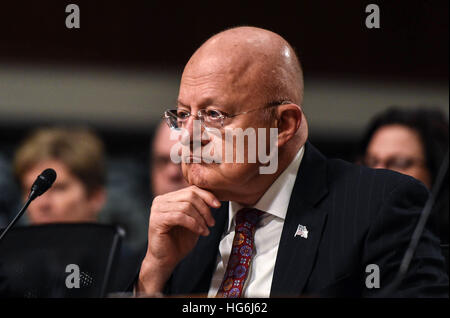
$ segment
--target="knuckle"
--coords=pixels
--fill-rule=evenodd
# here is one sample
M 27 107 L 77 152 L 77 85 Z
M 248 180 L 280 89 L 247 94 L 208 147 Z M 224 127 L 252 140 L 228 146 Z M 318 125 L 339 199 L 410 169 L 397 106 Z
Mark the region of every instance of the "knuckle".
M 192 207 L 192 204 L 189 202 L 181 202 L 182 210 L 185 212 L 189 211 Z
M 160 203 L 162 200 L 162 195 L 159 195 L 155 197 L 154 198 L 152 202 L 152 206 L 155 205 L 161 204 Z
M 195 197 L 195 192 L 193 191 L 189 191 L 188 194 L 188 199 L 193 200 Z
M 174 224 L 178 222 L 182 219 L 182 213 L 178 212 L 174 212 L 172 213 L 166 213 L 166 215 L 164 217 L 166 223 L 170 224 Z

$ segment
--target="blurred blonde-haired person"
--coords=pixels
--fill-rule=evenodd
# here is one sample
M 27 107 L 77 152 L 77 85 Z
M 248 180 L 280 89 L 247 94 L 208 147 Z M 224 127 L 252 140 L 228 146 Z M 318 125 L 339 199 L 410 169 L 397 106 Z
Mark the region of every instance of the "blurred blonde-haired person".
M 15 154 L 13 166 L 15 176 L 21 186 L 23 197 L 26 198 L 33 183 L 37 176 L 46 168 L 53 168 L 57 174 L 57 178 L 54 184 L 45 195 L 39 197 L 29 206 L 27 214 L 31 224 L 39 224 L 63 222 L 95 222 L 99 213 L 103 206 L 106 198 L 105 183 L 104 146 L 102 142 L 94 133 L 82 128 L 43 128 L 35 131 L 25 139 Z

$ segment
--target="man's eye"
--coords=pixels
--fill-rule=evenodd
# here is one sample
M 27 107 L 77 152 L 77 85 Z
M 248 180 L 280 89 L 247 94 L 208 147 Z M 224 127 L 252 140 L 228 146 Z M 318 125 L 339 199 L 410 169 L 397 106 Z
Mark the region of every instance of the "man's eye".
M 189 112 L 180 110 L 178 110 L 177 113 L 177 117 L 181 119 L 185 119 L 189 117 L 190 116 Z
M 390 168 L 394 170 L 396 169 L 399 170 L 405 170 L 411 167 L 413 163 L 413 160 L 405 158 L 396 158 L 398 159 L 393 159 L 392 161 L 388 163 Z
M 207 109 L 206 114 L 210 119 L 217 119 L 221 118 L 221 114 L 222 115 L 219 111 L 213 110 L 208 110 Z

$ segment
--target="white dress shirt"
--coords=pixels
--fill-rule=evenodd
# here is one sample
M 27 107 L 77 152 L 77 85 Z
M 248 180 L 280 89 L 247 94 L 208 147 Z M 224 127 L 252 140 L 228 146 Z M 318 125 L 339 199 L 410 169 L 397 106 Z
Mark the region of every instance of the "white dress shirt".
M 304 146 L 298 152 L 293 160 L 288 166 L 253 207 L 261 211 L 265 212 L 262 217 L 256 229 L 254 241 L 255 250 L 250 265 L 248 275 L 245 282 L 242 297 L 252 298 L 257 297 L 269 297 L 271 288 L 276 258 L 285 218 L 287 211 L 292 191 L 297 175 L 298 170 L 304 153 Z M 216 263 L 216 269 L 213 275 L 208 295 L 208 297 L 215 297 L 222 282 L 228 262 L 235 233 L 235 215 L 243 206 L 235 202 L 231 201 L 229 207 L 228 230 L 224 233 L 219 246 L 219 251 Z

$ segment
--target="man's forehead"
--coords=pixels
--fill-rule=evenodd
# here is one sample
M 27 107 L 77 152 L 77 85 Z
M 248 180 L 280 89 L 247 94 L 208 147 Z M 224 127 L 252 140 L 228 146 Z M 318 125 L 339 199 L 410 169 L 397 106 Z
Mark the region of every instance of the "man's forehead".
M 257 62 L 253 61 L 239 61 L 233 64 L 229 59 L 226 61 L 220 61 L 215 64 L 211 63 L 204 65 L 200 59 L 185 68 L 180 84 L 179 99 L 178 97 L 179 105 L 192 107 L 193 100 L 200 105 L 214 104 L 218 106 L 226 106 L 230 103 L 235 103 L 247 98 L 250 95 L 256 95 L 260 86 L 261 76 L 258 76 Z
M 207 40 L 193 55 L 186 65 L 181 79 L 179 97 L 180 102 L 187 106 L 197 106 L 210 103 L 224 105 L 232 103 L 245 105 L 260 104 L 266 101 L 283 97 L 301 103 L 298 91 L 302 89 L 301 70 L 295 55 L 286 41 L 279 36 L 269 31 L 256 28 L 243 27 L 225 31 Z M 242 110 L 240 106 L 234 110 Z M 217 101 L 222 98 L 222 102 Z
M 245 54 L 240 55 L 235 52 L 232 54 L 226 54 L 222 51 L 211 50 L 198 55 L 191 59 L 186 66 L 182 75 L 182 83 L 186 85 L 199 84 L 204 84 L 213 81 L 219 83 L 221 82 L 229 84 L 235 83 L 241 79 L 254 69 L 258 62 L 255 58 L 250 58 Z

